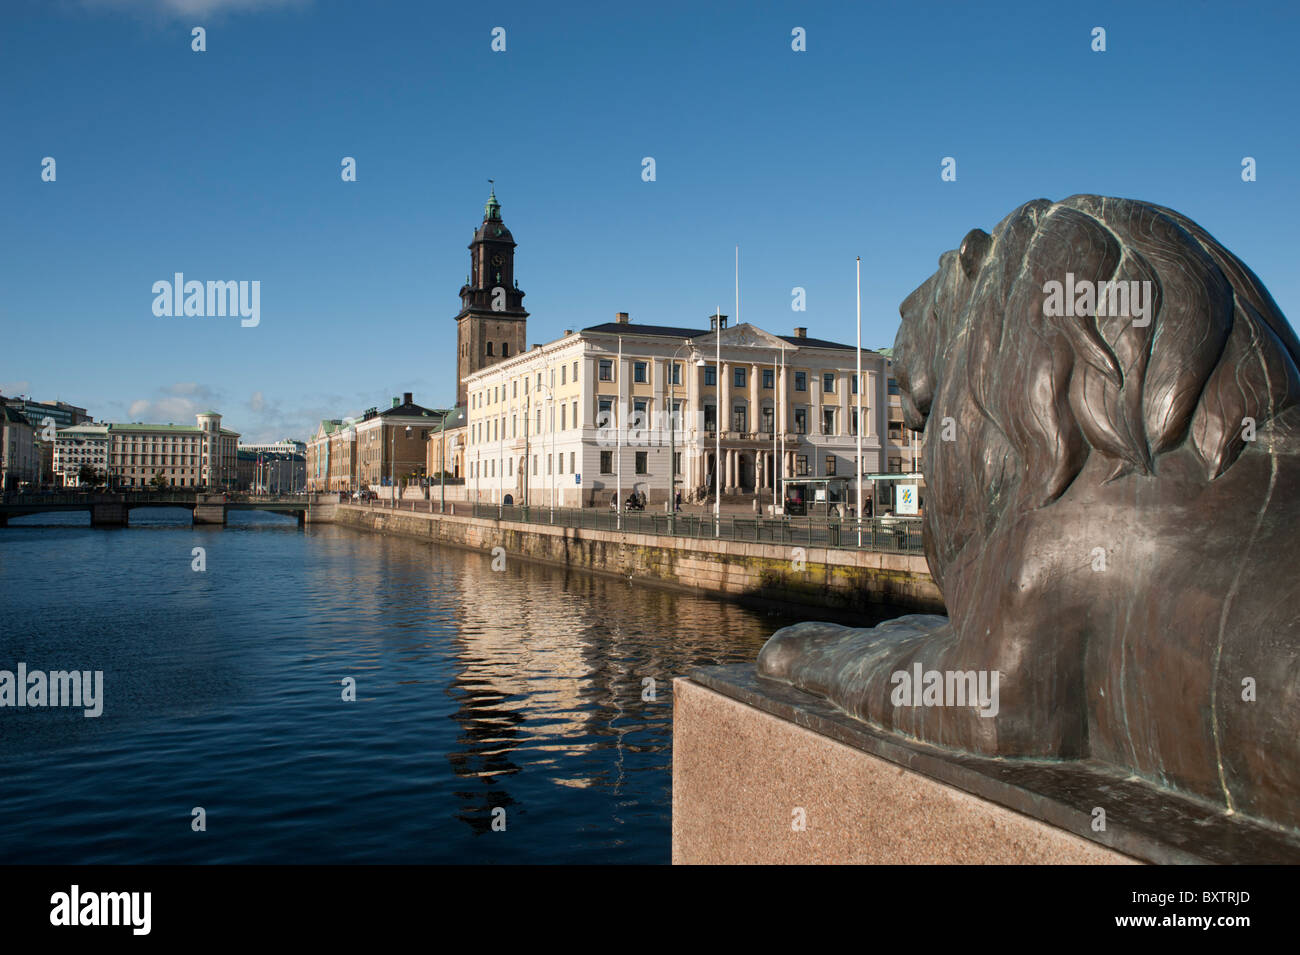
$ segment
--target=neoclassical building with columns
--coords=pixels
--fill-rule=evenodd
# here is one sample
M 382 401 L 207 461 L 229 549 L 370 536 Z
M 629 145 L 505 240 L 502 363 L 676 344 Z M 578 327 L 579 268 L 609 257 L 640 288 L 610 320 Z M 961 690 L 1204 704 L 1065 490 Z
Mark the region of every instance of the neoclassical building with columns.
M 667 501 L 674 483 L 686 502 L 710 495 L 717 479 L 725 496 L 748 496 L 770 504 L 781 477 L 853 477 L 856 451 L 858 396 L 855 347 L 808 336 L 801 326 L 791 335 L 775 335 L 748 323 L 727 327 L 726 315 L 709 316 L 702 328 L 635 324 L 622 312 L 615 321 L 586 328 L 498 361 L 463 378 L 467 409 L 465 481 L 471 500 L 560 506 L 608 506 L 613 496 L 640 492 L 651 505 Z M 862 350 L 862 474 L 890 471 L 888 362 L 884 354 Z

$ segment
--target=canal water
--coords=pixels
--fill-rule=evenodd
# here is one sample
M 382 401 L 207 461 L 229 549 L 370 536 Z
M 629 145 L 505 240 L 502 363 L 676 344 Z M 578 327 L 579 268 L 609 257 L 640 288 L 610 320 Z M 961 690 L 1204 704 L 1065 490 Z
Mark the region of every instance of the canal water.
M 91 529 L 83 515 L 33 516 L 0 529 L 0 670 L 103 670 L 103 715 L 87 719 L 81 709 L 0 707 L 0 863 L 667 862 L 670 856 L 672 679 L 700 665 L 753 661 L 766 636 L 793 619 L 717 600 L 505 558 L 504 570 L 493 570 L 491 556 L 320 524 L 299 530 L 292 518 L 236 511 L 227 527 L 191 527 L 187 511 L 136 511 L 129 529 Z M 203 808 L 207 831 L 193 830 L 195 808 Z M 346 678 L 355 680 L 355 701 L 344 701 Z M 195 570 L 195 547 L 204 548 L 205 570 Z

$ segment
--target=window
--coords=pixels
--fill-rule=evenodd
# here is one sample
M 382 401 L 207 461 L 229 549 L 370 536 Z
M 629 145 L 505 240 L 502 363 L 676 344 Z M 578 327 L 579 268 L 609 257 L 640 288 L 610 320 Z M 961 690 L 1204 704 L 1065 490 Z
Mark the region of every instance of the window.
M 675 452 L 673 455 L 673 466 L 675 474 L 681 474 L 682 472 L 681 466 L 682 452 Z
M 512 381 L 512 393 L 511 398 L 518 398 L 518 379 Z
M 808 455 L 796 455 L 795 462 L 795 472 L 796 476 L 806 476 L 809 474 L 808 467 Z
M 855 395 L 858 394 L 859 388 L 859 377 L 856 375 L 850 377 L 851 389 L 851 394 Z
M 563 405 L 560 408 L 560 430 L 567 430 L 567 407 Z
M 611 360 L 607 359 L 599 359 L 599 372 L 598 376 L 599 380 L 608 382 L 613 380 L 613 364 Z
M 899 395 L 899 388 L 897 380 L 891 377 L 888 381 L 888 393 L 891 395 Z
M 493 343 L 489 341 L 486 344 L 486 356 L 493 356 L 494 353 L 493 348 Z
M 716 406 L 706 404 L 703 409 L 704 427 L 704 431 L 712 432 L 717 430 L 716 421 Z
M 673 399 L 671 403 L 670 422 L 670 427 L 678 430 L 682 430 L 682 413 L 684 402 L 680 399 Z
M 773 389 L 775 380 L 775 371 L 772 369 L 763 369 L 762 386 L 765 389 Z
M 542 430 L 542 409 L 540 406 L 537 410 L 536 431 L 535 433 L 540 434 Z
M 553 474 L 553 455 L 548 453 L 547 457 L 548 465 L 547 474 L 549 475 Z
M 648 452 L 644 451 L 638 451 L 635 455 L 635 473 L 641 475 L 648 474 Z
M 576 383 L 579 377 L 579 360 L 574 360 L 572 364 L 572 380 Z
M 680 362 L 671 362 L 667 369 L 668 384 L 678 386 L 682 385 L 682 366 Z
M 543 374 L 540 370 L 537 373 L 537 387 L 540 389 L 543 385 Z
M 826 435 L 834 435 L 837 433 L 835 427 L 835 409 L 829 408 L 822 408 L 822 432 Z
M 794 411 L 794 430 L 796 434 L 807 434 L 807 409 L 803 408 L 796 408 Z
M 807 391 L 807 373 L 802 371 L 797 371 L 795 374 L 795 390 L 802 392 Z
M 563 385 L 567 383 L 567 366 L 562 365 L 560 369 L 560 384 Z
M 510 431 L 510 435 L 512 438 L 516 437 L 516 420 L 517 416 L 512 413 L 510 421 L 511 422 Z
M 606 450 L 600 452 L 600 474 L 613 474 L 613 452 Z
M 888 460 L 888 473 L 902 473 L 902 457 L 894 457 L 890 456 Z
M 849 410 L 848 417 L 850 428 L 850 435 L 858 435 L 858 413 L 856 408 Z
M 823 393 L 832 393 L 835 389 L 835 377 L 834 373 L 823 373 Z
M 826 471 L 825 472 L 826 476 L 836 476 L 836 455 L 826 455 L 825 462 Z
M 534 454 L 532 460 L 532 473 L 535 477 L 538 474 L 539 458 L 538 454 Z
M 736 432 L 743 433 L 747 433 L 747 410 L 745 405 L 741 404 L 733 405 L 732 422 L 732 430 Z
M 746 385 L 746 369 L 742 366 L 734 368 L 733 379 L 734 386 L 737 388 L 744 388 Z
M 578 402 L 576 398 L 572 402 L 572 425 L 575 429 L 579 426 L 578 409 Z
M 716 366 L 710 365 L 704 367 L 704 383 L 705 387 L 711 387 L 716 386 L 717 380 L 717 371 Z
M 564 474 L 564 456 L 562 452 L 557 455 L 557 474 Z
M 576 452 L 570 452 L 570 473 L 576 473 Z
M 597 401 L 597 428 L 609 428 L 615 424 L 613 413 L 613 397 L 599 397 Z
M 762 429 L 764 433 L 773 434 L 774 430 L 775 417 L 773 408 L 769 406 L 762 409 Z
M 510 352 L 509 351 L 509 344 L 506 342 L 501 342 L 501 357 L 508 357 Z
M 648 383 L 648 363 L 643 361 L 633 362 L 634 383 Z

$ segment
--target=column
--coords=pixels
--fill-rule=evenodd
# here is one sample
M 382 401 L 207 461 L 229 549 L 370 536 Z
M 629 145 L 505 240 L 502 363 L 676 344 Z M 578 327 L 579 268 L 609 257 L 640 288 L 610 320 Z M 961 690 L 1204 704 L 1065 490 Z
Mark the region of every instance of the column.
M 749 400 L 748 433 L 757 434 L 760 429 L 760 419 L 761 409 L 760 394 L 761 366 L 755 362 L 750 365 Z
M 718 429 L 723 432 L 730 431 L 730 412 L 729 408 L 731 395 L 730 378 L 730 363 L 723 362 L 718 367 Z

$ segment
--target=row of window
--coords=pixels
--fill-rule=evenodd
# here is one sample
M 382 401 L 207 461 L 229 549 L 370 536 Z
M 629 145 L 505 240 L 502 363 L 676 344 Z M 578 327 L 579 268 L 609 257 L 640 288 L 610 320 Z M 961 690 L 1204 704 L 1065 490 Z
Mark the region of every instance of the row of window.
M 496 461 L 471 462 L 471 477 L 479 476 L 480 464 L 482 465 L 482 478 L 496 477 Z M 649 475 L 649 451 L 636 451 L 634 458 L 634 474 L 639 475 Z M 600 475 L 614 475 L 614 451 L 600 451 Z M 805 454 L 795 454 L 794 476 L 809 476 L 809 456 Z M 825 467 L 824 476 L 836 476 L 838 457 L 829 453 L 824 460 Z M 673 456 L 675 474 L 682 474 L 682 452 L 676 452 Z M 889 472 L 896 473 L 901 472 L 901 458 L 889 458 Z M 506 458 L 503 476 L 514 477 L 513 458 Z M 569 452 L 569 473 L 575 473 L 575 453 Z M 564 453 L 558 454 L 559 473 L 564 474 Z M 546 458 L 547 476 L 552 473 L 552 455 L 548 454 Z M 539 455 L 533 455 L 533 474 L 538 475 Z
M 486 388 L 472 397 L 473 408 L 488 406 L 506 400 L 506 386 L 502 384 Z M 649 363 L 645 361 L 632 361 L 633 383 L 649 384 Z M 666 367 L 666 385 L 677 386 L 682 385 L 682 362 L 671 362 Z M 614 382 L 614 359 L 598 359 L 598 377 L 601 382 Z M 824 371 L 821 375 L 823 393 L 833 394 L 837 387 L 837 373 Z M 734 388 L 746 388 L 748 369 L 745 365 L 732 368 Z M 794 371 L 795 392 L 808 391 L 808 371 Z M 706 365 L 704 369 L 704 387 L 716 387 L 717 370 L 715 365 Z M 775 388 L 775 369 L 762 369 L 762 389 L 771 390 Z M 569 364 L 561 364 L 559 368 L 560 385 L 567 385 L 569 378 Z M 847 375 L 851 394 L 858 394 L 858 379 L 856 375 Z M 572 381 L 578 381 L 580 360 L 573 360 L 572 364 Z M 890 378 L 889 393 L 895 395 L 899 394 L 896 379 Z M 511 398 L 517 398 L 519 379 L 511 382 Z M 536 374 L 537 387 L 542 389 L 544 372 L 539 370 Z M 550 370 L 550 386 L 555 387 L 555 368 Z M 528 394 L 529 378 L 524 378 L 524 395 Z

